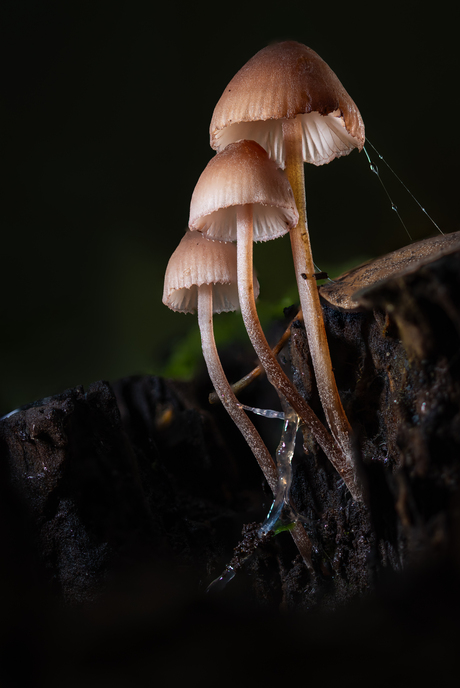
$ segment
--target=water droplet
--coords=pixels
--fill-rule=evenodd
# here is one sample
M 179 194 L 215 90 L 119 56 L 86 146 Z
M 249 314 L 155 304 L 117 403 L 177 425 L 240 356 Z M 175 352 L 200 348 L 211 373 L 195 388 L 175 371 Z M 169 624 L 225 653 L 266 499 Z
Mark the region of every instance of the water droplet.
M 277 419 L 284 420 L 285 417 L 283 412 L 281 412 L 269 409 L 264 409 L 252 407 L 241 404 L 239 404 L 240 408 L 245 410 L 267 418 Z
M 221 590 L 226 586 L 228 582 L 234 578 L 236 571 L 230 564 L 221 575 L 217 578 L 212 581 L 207 588 L 206 592 L 212 591 L 217 592 Z

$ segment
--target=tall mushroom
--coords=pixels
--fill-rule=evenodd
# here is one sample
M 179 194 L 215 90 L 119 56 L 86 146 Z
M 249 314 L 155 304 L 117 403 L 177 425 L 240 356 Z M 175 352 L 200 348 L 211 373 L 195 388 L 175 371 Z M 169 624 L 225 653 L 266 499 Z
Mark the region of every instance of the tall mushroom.
M 210 127 L 211 146 L 219 152 L 230 143 L 244 138 L 258 141 L 285 170 L 293 191 L 299 213 L 299 222 L 290 235 L 298 288 L 317 385 L 328 423 L 335 437 L 352 464 L 351 429 L 339 396 L 333 372 L 315 277 L 315 272 L 307 226 L 303 161 L 321 165 L 364 145 L 364 127 L 359 111 L 333 71 L 313 50 L 297 42 L 289 41 L 271 45 L 257 53 L 231 80 L 215 108 Z
M 238 309 L 236 250 L 234 244 L 208 240 L 200 232 L 187 231 L 170 259 L 166 270 L 163 295 L 163 303 L 173 310 L 185 313 L 197 312 L 204 357 L 211 381 L 225 408 L 243 435 L 257 460 L 273 493 L 277 491 L 277 471 L 273 460 L 261 437 L 236 398 L 222 368 L 215 342 L 213 326 L 213 314 Z M 311 545 L 301 524 L 297 523 L 292 532 L 292 536 L 307 566 L 311 566 L 310 555 Z M 258 294 L 258 282 L 253 275 L 253 289 Z
M 355 499 L 362 497 L 356 476 L 343 454 L 312 410 L 283 371 L 264 335 L 257 313 L 252 282 L 253 266 L 253 240 L 263 241 L 283 235 L 296 225 L 298 215 L 290 186 L 283 172 L 260 145 L 253 141 L 241 141 L 230 144 L 210 161 L 200 177 L 192 195 L 189 224 L 190 229 L 206 233 L 206 237 L 228 241 L 237 239 L 238 287 L 240 307 L 247 332 L 270 381 L 289 403 L 308 428 L 344 480 Z

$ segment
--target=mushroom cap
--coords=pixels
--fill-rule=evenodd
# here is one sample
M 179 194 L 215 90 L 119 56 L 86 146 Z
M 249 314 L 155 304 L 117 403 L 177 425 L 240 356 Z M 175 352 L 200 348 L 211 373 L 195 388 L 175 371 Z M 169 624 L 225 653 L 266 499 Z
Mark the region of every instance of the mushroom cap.
M 286 41 L 267 46 L 250 59 L 231 80 L 216 106 L 210 125 L 210 140 L 212 148 L 220 151 L 232 141 L 245 138 L 258 141 L 279 164 L 284 167 L 284 150 L 281 119 L 301 118 L 303 132 L 302 148 L 304 161 L 319 165 L 327 163 L 336 157 L 346 155 L 355 148 L 362 149 L 365 139 L 363 122 L 358 109 L 335 74 L 316 52 L 304 45 L 293 41 Z
M 198 180 L 191 199 L 189 224 L 190 229 L 202 231 L 210 238 L 225 241 L 235 241 L 237 237 L 237 207 L 250 204 L 253 206 L 253 241 L 264 241 L 280 237 L 298 224 L 298 214 L 292 190 L 288 180 L 284 173 L 257 142 L 245 140 L 231 143 L 210 161 Z
M 165 275 L 163 297 L 162 302 L 173 310 L 186 313 L 193 313 L 197 311 L 198 288 L 203 285 L 213 285 L 213 313 L 234 311 L 239 309 L 239 302 L 237 284 L 237 253 L 235 244 L 213 241 L 205 238 L 201 232 L 192 232 L 188 229 L 181 241 L 169 260 Z M 254 294 L 256 298 L 259 293 L 259 285 L 254 273 Z

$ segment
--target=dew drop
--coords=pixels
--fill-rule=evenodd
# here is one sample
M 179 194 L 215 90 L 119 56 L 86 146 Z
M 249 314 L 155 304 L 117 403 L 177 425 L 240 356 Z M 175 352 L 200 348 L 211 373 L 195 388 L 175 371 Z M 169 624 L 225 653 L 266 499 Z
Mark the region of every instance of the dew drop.
M 217 592 L 222 590 L 234 577 L 236 572 L 234 568 L 229 565 L 221 575 L 217 578 L 212 581 L 207 588 L 206 592 L 211 592 L 209 591 Z

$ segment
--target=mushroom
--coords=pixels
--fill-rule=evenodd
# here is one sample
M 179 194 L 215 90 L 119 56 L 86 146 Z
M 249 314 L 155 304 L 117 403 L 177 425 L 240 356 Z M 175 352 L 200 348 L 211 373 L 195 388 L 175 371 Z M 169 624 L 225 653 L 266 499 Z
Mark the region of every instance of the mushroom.
M 299 215 L 299 222 L 290 235 L 298 288 L 318 390 L 329 426 L 348 459 L 353 464 L 351 428 L 342 405 L 334 377 L 315 277 L 315 272 L 307 226 L 303 161 L 319 165 L 327 163 L 336 157 L 345 155 L 355 148 L 362 149 L 364 144 L 364 126 L 358 109 L 332 70 L 313 50 L 297 42 L 287 41 L 268 46 L 255 55 L 230 81 L 215 108 L 210 127 L 210 143 L 215 150 L 222 151 L 229 143 L 243 138 L 252 139 L 260 143 L 285 170 L 293 191 Z
M 256 458 L 273 493 L 276 493 L 278 481 L 276 466 L 262 439 L 235 396 L 223 370 L 215 343 L 213 324 L 213 314 L 238 309 L 236 249 L 234 244 L 208 240 L 200 232 L 187 231 L 169 260 L 165 275 L 163 303 L 173 310 L 186 313 L 197 312 L 204 357 L 211 381 L 225 408 L 243 435 Z M 292 531 L 292 536 L 307 566 L 311 567 L 310 557 L 311 545 L 301 524 L 297 523 Z M 259 288 L 257 280 L 253 274 L 253 285 L 254 293 L 258 294 Z
M 270 381 L 280 394 L 285 398 L 300 417 L 344 480 L 356 500 L 362 497 L 356 476 L 350 468 L 344 455 L 312 410 L 283 371 L 264 334 L 257 313 L 252 281 L 253 267 L 253 240 L 263 241 L 283 235 L 296 224 L 298 216 L 290 186 L 284 174 L 261 146 L 253 141 L 240 141 L 230 144 L 210 161 L 198 180 L 191 199 L 189 224 L 190 230 L 204 232 L 208 238 L 218 239 L 229 242 L 237 238 L 238 290 L 241 312 L 249 337 Z
M 189 228 L 205 233 L 208 238 L 226 241 L 237 241 L 238 289 L 241 312 L 251 341 L 272 383 L 279 390 L 277 375 L 280 367 L 264 336 L 257 313 L 252 284 L 253 262 L 253 241 L 265 241 L 285 235 L 297 222 L 298 216 L 291 188 L 283 172 L 260 145 L 253 141 L 243 140 L 229 145 L 210 161 L 198 180 L 191 198 Z
M 271 488 L 275 489 L 277 481 L 276 467 L 260 436 L 242 408 L 231 389 L 222 367 L 215 343 L 213 324 L 213 314 L 232 311 L 239 307 L 238 300 L 236 268 L 236 249 L 234 245 L 208 240 L 200 233 L 187 230 L 180 243 L 170 258 L 165 275 L 163 303 L 173 310 L 185 313 L 197 312 L 201 338 L 203 354 L 212 384 L 227 411 L 239 428 L 257 459 Z M 255 280 L 255 292 L 258 293 L 258 282 Z

